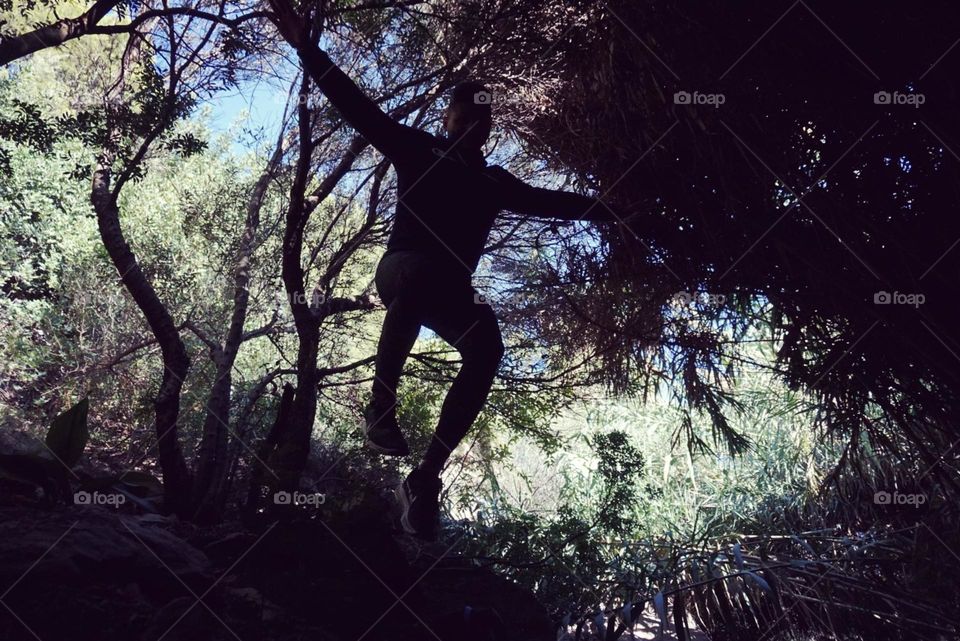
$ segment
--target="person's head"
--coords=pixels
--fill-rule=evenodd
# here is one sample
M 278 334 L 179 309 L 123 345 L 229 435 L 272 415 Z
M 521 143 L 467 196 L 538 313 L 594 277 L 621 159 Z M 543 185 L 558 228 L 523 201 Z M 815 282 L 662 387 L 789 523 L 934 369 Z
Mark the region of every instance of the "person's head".
M 491 108 L 492 96 L 483 85 L 477 82 L 468 81 L 460 83 L 454 87 L 444 119 L 444 125 L 448 135 L 451 139 L 460 141 L 456 144 L 469 148 L 481 148 L 486 142 L 491 130 L 492 123 Z

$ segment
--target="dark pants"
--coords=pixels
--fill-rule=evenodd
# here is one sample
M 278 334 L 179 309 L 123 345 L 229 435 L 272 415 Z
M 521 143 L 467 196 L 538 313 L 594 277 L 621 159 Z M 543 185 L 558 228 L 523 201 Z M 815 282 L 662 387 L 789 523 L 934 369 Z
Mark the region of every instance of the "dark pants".
M 435 436 L 426 454 L 423 466 L 438 473 L 451 452 L 464 437 L 483 406 L 504 352 L 500 329 L 491 307 L 478 301 L 469 276 L 458 266 L 416 251 L 398 251 L 387 254 L 378 265 L 375 281 L 378 292 L 387 309 L 378 346 L 373 389 L 373 402 L 383 407 L 395 405 L 397 385 L 405 362 L 422 326 L 426 326 L 459 351 L 463 364 L 442 405 Z

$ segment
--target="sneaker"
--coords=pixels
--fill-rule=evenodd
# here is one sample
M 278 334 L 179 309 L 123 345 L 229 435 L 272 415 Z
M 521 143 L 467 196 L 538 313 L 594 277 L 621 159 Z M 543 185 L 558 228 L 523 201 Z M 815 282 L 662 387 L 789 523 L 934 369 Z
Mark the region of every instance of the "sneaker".
M 372 402 L 364 409 L 364 431 L 367 447 L 382 454 L 393 456 L 404 456 L 410 453 L 409 448 L 396 421 L 395 414 L 392 407 L 387 410 L 383 410 Z
M 405 532 L 428 541 L 436 540 L 439 523 L 439 496 L 442 485 L 439 478 L 415 468 L 397 488 L 396 494 L 402 509 L 400 521 Z

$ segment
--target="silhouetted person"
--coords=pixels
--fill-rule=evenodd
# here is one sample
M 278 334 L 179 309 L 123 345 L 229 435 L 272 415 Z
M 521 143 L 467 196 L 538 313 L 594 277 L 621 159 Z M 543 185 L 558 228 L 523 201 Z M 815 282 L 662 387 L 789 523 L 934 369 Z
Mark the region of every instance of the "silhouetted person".
M 460 443 L 483 406 L 504 352 L 500 329 L 491 307 L 480 300 L 470 281 L 498 212 L 505 209 L 521 214 L 567 220 L 612 220 L 616 217 L 597 199 L 562 191 L 531 187 L 500 167 L 487 165 L 482 150 L 491 130 L 491 95 L 479 83 L 467 82 L 455 86 L 444 120 L 446 137 L 438 137 L 396 122 L 380 110 L 318 47 L 301 49 L 300 56 L 321 90 L 351 126 L 391 161 L 397 173 L 398 201 L 393 229 L 375 275 L 376 288 L 387 309 L 376 355 L 375 378 L 370 401 L 364 412 L 366 441 L 370 448 L 387 455 L 403 456 L 410 452 L 395 418 L 396 392 L 402 369 L 422 326 L 428 327 L 459 351 L 463 363 L 442 405 L 435 434 L 420 465 L 415 468 L 396 491 L 403 510 L 401 522 L 406 532 L 430 539 L 435 536 L 439 510 L 440 473 L 452 450 Z

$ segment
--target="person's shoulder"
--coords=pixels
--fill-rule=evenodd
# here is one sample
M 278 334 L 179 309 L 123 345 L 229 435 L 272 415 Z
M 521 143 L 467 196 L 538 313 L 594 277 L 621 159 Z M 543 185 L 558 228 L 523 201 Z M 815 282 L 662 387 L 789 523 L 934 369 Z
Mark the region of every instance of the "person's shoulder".
M 449 142 L 441 135 L 434 134 L 423 130 L 417 130 L 422 134 L 425 144 L 429 147 L 431 154 L 437 157 L 444 157 Z
M 437 145 L 440 139 L 436 136 L 424 130 L 407 125 L 402 125 L 407 131 L 411 138 L 423 143 L 425 145 L 432 147 Z
M 394 159 L 395 163 L 410 163 L 419 164 L 428 160 L 434 154 L 434 150 L 438 144 L 438 138 L 429 132 L 398 122 L 400 129 L 403 133 L 399 136 L 398 145 L 399 157 Z
M 498 189 L 504 189 L 511 193 L 528 186 L 525 182 L 503 167 L 498 165 L 488 165 L 484 171 L 485 175 L 490 179 L 495 182 Z
M 483 169 L 487 176 L 499 182 L 512 182 L 520 180 L 506 169 L 499 165 L 488 165 Z

